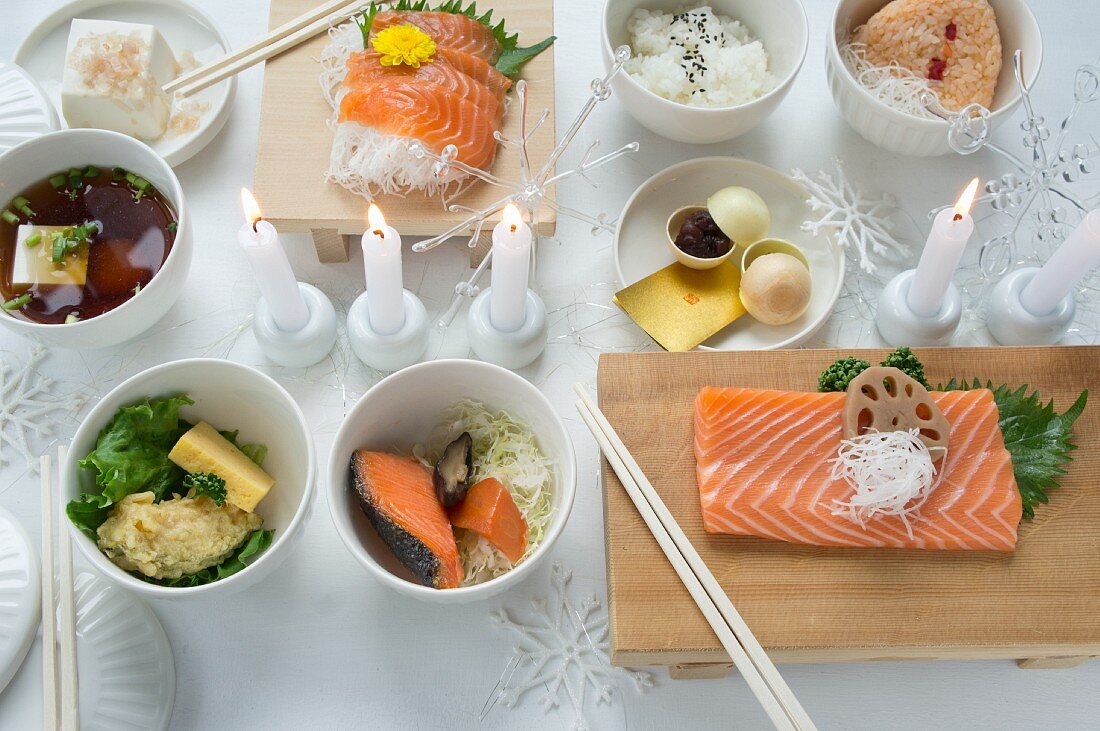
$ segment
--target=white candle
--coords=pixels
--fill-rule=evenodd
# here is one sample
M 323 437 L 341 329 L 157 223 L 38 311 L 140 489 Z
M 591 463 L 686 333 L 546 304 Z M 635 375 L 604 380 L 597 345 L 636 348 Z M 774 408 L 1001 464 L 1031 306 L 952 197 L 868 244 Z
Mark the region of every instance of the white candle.
M 503 332 L 513 332 L 522 327 L 525 321 L 527 293 L 532 243 L 532 230 L 523 220 L 518 208 L 510 202 L 504 209 L 502 220 L 493 230 L 491 287 L 490 300 L 490 319 L 493 327 Z
M 277 327 L 286 332 L 296 332 L 304 328 L 310 318 L 309 309 L 303 298 L 297 281 L 285 252 L 279 241 L 277 230 L 268 221 L 262 220 L 259 206 L 249 190 L 242 187 L 241 198 L 247 223 L 238 231 L 238 241 L 250 263 L 262 296 Z
M 379 335 L 392 335 L 401 330 L 405 323 L 405 312 L 403 294 L 402 239 L 395 229 L 387 225 L 381 210 L 372 202 L 368 211 L 368 228 L 362 236 L 361 243 L 363 251 L 368 312 L 371 328 Z
M 944 298 L 975 225 L 969 213 L 980 180 L 975 178 L 968 186 L 953 208 L 942 211 L 936 216 L 910 287 L 907 302 L 913 313 L 921 317 L 934 317 L 940 312 Z
M 1087 214 L 1081 223 L 1035 275 L 1021 293 L 1021 303 L 1028 312 L 1036 316 L 1046 315 L 1054 311 L 1058 305 L 1087 273 L 1100 264 L 1100 208 Z

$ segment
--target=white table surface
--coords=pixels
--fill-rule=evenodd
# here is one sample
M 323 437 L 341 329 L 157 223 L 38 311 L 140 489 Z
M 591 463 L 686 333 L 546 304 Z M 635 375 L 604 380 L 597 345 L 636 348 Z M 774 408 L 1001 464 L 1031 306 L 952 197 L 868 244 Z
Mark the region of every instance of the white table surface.
M 178 681 L 173 729 L 314 728 L 567 728 L 573 720 L 568 708 L 545 713 L 533 694 L 512 710 L 497 707 L 479 724 L 478 715 L 511 656 L 516 638 L 490 623 L 488 613 L 499 606 L 523 607 L 531 597 L 551 596 L 549 562 L 510 595 L 477 605 L 445 609 L 399 597 L 372 581 L 347 553 L 333 530 L 323 495 L 318 496 L 305 539 L 285 564 L 265 582 L 243 594 L 206 602 L 153 604 L 174 647 Z M 252 180 L 262 69 L 243 72 L 234 114 L 213 144 L 177 170 L 193 210 L 197 255 L 188 290 L 168 317 L 137 343 L 103 352 L 50 353 L 40 366 L 60 394 L 85 394 L 91 401 L 141 369 L 169 359 L 202 355 L 230 358 L 271 372 L 298 399 L 310 421 L 323 462 L 345 409 L 379 378 L 350 357 L 343 338 L 331 361 L 302 372 L 265 365 L 245 324 L 258 294 L 233 239 L 241 217 L 237 191 Z M 1005 166 L 988 152 L 966 159 L 901 159 L 871 147 L 848 128 L 830 99 L 823 72 L 824 42 L 832 1 L 807 0 L 811 41 L 807 61 L 787 100 L 764 126 L 731 143 L 699 149 L 659 139 L 637 126 L 614 100 L 598 109 L 566 164 L 595 136 L 611 148 L 634 138 L 642 143 L 641 153 L 594 175 L 601 187 L 594 192 L 575 178 L 559 192 L 565 204 L 615 215 L 637 183 L 673 162 L 710 153 L 742 156 L 782 169 L 828 170 L 834 155 L 843 159 L 852 178 L 868 190 L 891 190 L 917 220 L 974 174 L 1000 174 Z M 783 667 L 785 677 L 821 728 L 1094 728 L 1100 715 L 1100 661 L 1073 670 L 1022 671 L 1011 661 L 804 665 Z M 614 288 L 609 235 L 592 238 L 586 227 L 563 220 L 556 240 L 542 247 L 542 291 L 552 313 L 551 341 L 542 360 L 523 374 L 549 393 L 574 434 L 582 475 L 572 518 L 552 557 L 574 570 L 574 590 L 606 597 L 602 517 L 595 447 L 572 412 L 571 382 L 594 379 L 598 349 L 652 349 L 640 331 L 608 304 Z M 612 706 L 589 707 L 587 717 L 594 728 L 764 728 L 767 720 L 740 679 L 673 681 L 658 670 L 655 687 L 641 696 L 624 683 Z M 1094 60 L 1097 7 L 1089 0 L 1031 2 L 1048 43 L 1036 99 L 1056 117 L 1069 105 L 1072 69 Z M 584 102 L 588 79 L 598 73 L 599 2 L 593 0 L 557 0 L 557 112 L 562 126 Z M 406 285 L 418 291 L 433 313 L 445 307 L 451 286 L 465 270 L 457 245 L 426 255 L 406 255 Z M 285 236 L 299 277 L 318 285 L 344 310 L 361 288 L 361 262 L 319 266 L 306 238 Z M 40 655 L 38 645 L 0 701 L 0 728 L 35 728 L 40 716 Z M 37 541 L 39 506 L 37 480 L 14 453 L 0 475 L 0 503 L 14 513 Z M 219 21 L 237 47 L 266 29 L 265 0 L 195 0 Z M 58 0 L 1 0 L 6 27 L 0 37 L 0 56 L 10 58 L 17 43 Z M 877 345 L 857 307 L 847 307 L 822 331 L 817 343 Z M 0 336 L 0 356 L 15 364 L 26 361 L 31 345 L 4 331 Z M 431 344 L 432 355 L 467 355 L 461 326 Z M 1092 342 L 1096 323 L 1088 312 L 1071 341 Z M 59 439 L 73 434 L 78 414 L 57 426 Z M 1018 144 L 1014 126 L 998 135 L 1008 145 Z M 980 328 L 964 336 L 966 342 L 987 342 Z M 1095 128 L 1095 109 L 1080 129 Z

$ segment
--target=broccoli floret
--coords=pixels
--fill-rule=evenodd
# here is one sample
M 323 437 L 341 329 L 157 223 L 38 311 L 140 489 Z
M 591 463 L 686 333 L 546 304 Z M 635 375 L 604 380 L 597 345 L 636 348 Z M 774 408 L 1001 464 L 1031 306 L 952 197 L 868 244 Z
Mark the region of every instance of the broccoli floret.
M 842 392 L 846 391 L 851 380 L 870 367 L 870 363 L 865 360 L 853 357 L 847 357 L 839 360 L 828 367 L 819 377 L 819 392 Z
M 206 495 L 214 501 L 216 505 L 221 506 L 226 502 L 227 497 L 226 480 L 212 473 L 198 472 L 184 476 L 183 487 L 191 491 L 190 495 L 197 498 L 202 495 Z
M 905 373 L 925 387 L 930 390 L 931 386 L 927 381 L 922 363 L 918 360 L 909 347 L 899 347 L 896 351 L 890 354 L 880 365 L 886 367 L 894 367 Z

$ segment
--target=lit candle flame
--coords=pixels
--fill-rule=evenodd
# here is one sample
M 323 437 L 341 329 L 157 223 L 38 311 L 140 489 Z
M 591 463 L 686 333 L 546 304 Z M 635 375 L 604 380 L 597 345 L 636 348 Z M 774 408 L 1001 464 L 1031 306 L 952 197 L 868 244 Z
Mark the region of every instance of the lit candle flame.
M 371 203 L 368 210 L 368 225 L 375 235 L 385 238 L 386 221 L 380 208 L 376 204 Z
M 251 191 L 246 188 L 241 188 L 241 202 L 245 217 L 249 225 L 255 229 L 257 222 L 262 219 L 262 213 L 258 203 Z
M 522 216 L 517 206 L 512 203 L 508 203 L 503 210 L 502 219 L 503 223 L 508 226 L 511 232 L 516 232 L 523 222 Z
M 968 215 L 973 203 L 979 184 L 979 178 L 975 177 L 970 183 L 961 195 L 954 207 L 954 212 L 953 221 L 960 221 Z

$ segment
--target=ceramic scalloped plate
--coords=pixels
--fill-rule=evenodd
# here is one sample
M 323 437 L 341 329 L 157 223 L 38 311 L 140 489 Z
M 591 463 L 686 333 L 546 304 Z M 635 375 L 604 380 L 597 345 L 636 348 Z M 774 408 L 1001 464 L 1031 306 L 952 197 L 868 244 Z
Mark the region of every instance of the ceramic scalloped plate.
M 807 203 L 808 193 L 791 178 L 762 164 L 731 157 L 705 157 L 678 163 L 654 175 L 635 191 L 625 205 L 616 231 L 613 248 L 616 272 L 620 284 L 625 287 L 674 262 L 673 254 L 668 250 L 665 228 L 669 213 L 682 206 L 705 203 L 712 193 L 726 186 L 743 186 L 756 191 L 768 205 L 772 218 L 769 236 L 785 239 L 799 247 L 809 260 L 812 280 L 811 302 L 806 312 L 795 322 L 782 326 L 768 326 L 745 315 L 710 338 L 700 348 L 717 350 L 761 350 L 795 346 L 810 338 L 827 320 L 835 307 L 844 280 L 845 264 L 843 253 L 824 236 L 813 236 L 801 229 L 802 222 L 815 218 Z
M 10 513 L 0 507 L 0 693 L 4 690 L 23 662 L 35 638 L 40 622 L 40 594 L 41 590 L 38 558 L 25 531 Z
M 227 37 L 208 15 L 183 0 L 74 0 L 48 15 L 36 25 L 20 45 L 15 54 L 15 61 L 40 83 L 57 109 L 61 109 L 60 101 L 61 81 L 70 22 L 75 18 L 106 19 L 155 25 L 162 34 L 178 60 L 185 50 L 191 51 L 200 64 L 213 60 L 229 52 L 230 46 Z M 175 135 L 168 133 L 160 139 L 147 142 L 174 168 L 200 151 L 217 136 L 231 112 L 237 84 L 235 77 L 219 83 L 191 97 L 196 103 L 210 106 L 202 114 L 198 128 L 185 134 Z
M 35 80 L 19 66 L 0 60 L 0 153 L 27 140 L 60 129 L 60 124 L 56 111 L 46 94 Z
M 89 573 L 80 573 L 75 579 L 75 594 L 77 605 L 77 642 L 81 729 L 98 731 L 135 731 L 167 728 L 172 714 L 175 696 L 175 671 L 172 651 L 162 626 L 153 612 L 139 597 Z

